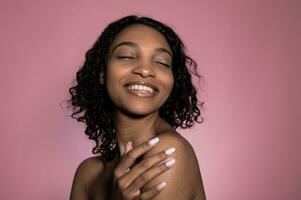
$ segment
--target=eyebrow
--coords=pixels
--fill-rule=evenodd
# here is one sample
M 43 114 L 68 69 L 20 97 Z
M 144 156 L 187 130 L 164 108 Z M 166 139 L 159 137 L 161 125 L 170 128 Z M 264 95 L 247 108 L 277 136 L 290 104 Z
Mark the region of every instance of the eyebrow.
M 125 45 L 123 46 L 128 46 L 136 48 L 140 47 L 139 46 L 138 44 L 133 42 L 127 41 L 123 42 L 122 42 L 118 44 L 114 47 L 113 46 L 112 52 L 119 47 Z M 157 52 L 161 52 L 169 54 L 172 59 L 172 53 L 168 50 L 164 48 L 160 47 L 158 48 L 156 48 L 155 51 Z

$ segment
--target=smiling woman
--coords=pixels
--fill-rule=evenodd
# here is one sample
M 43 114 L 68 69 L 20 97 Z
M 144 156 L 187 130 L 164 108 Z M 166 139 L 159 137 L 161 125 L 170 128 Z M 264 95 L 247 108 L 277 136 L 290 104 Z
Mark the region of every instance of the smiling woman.
M 128 27 L 119 33 L 112 44 L 112 49 L 109 53 L 107 65 L 107 79 L 106 84 L 109 95 L 115 106 L 122 110 L 126 111 L 132 115 L 146 116 L 154 113 L 159 110 L 170 94 L 173 84 L 173 75 L 170 67 L 172 59 L 171 54 L 171 50 L 163 35 L 148 26 L 139 24 L 135 24 Z
M 71 200 L 84 199 L 145 199 L 204 200 L 205 196 L 197 159 L 191 146 L 175 129 L 179 127 L 188 128 L 195 124 L 200 116 L 199 103 L 196 96 L 196 90 L 191 81 L 191 75 L 199 76 L 196 69 L 196 63 L 185 54 L 183 43 L 173 30 L 167 26 L 155 20 L 146 17 L 128 16 L 111 23 L 103 32 L 94 45 L 86 54 L 86 60 L 83 66 L 77 73 L 77 84 L 69 90 L 71 95 L 70 104 L 74 111 L 72 117 L 87 124 L 85 133 L 97 143 L 92 152 L 99 155 L 82 161 L 75 173 L 71 194 Z

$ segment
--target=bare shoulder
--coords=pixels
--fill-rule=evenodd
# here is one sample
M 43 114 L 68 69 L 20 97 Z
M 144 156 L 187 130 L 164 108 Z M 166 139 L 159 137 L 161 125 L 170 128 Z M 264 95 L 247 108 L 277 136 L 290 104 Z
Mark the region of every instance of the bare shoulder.
M 79 165 L 76 171 L 76 175 L 78 175 L 81 181 L 82 181 L 87 184 L 100 175 L 104 169 L 104 164 L 100 156 L 92 156 L 94 157 L 90 157 L 82 161 Z
M 170 130 L 163 133 L 158 134 L 159 141 L 152 150 L 147 153 L 146 157 L 149 157 L 157 153 L 165 150 L 173 146 L 176 150 L 172 156 L 176 161 L 174 166 L 169 170 L 158 176 L 145 185 L 143 189 L 147 190 L 155 186 L 164 181 L 167 185 L 166 188 L 154 199 L 163 199 L 168 197 L 172 197 L 172 199 L 193 199 L 199 192 L 200 188 L 203 188 L 198 162 L 194 151 L 192 147 L 188 141 L 178 133 L 174 130 Z M 182 191 L 180 195 L 178 191 Z
M 172 147 L 176 149 L 176 151 L 173 155 L 173 158 L 180 161 L 186 161 L 196 165 L 196 168 L 198 168 L 198 162 L 194 151 L 190 143 L 182 136 L 177 132 L 175 130 L 171 130 L 166 132 L 158 134 L 159 141 L 157 145 L 148 153 L 151 155 L 153 155 L 168 148 Z M 182 163 L 177 164 L 182 166 Z
M 88 188 L 97 178 L 102 173 L 104 169 L 104 165 L 102 160 L 101 160 L 100 156 L 93 156 L 95 157 L 90 157 L 82 161 L 77 168 L 74 177 L 71 191 L 70 198 L 71 200 L 84 199 L 88 199 Z
M 164 150 L 164 148 L 174 147 L 177 151 L 177 154 L 174 154 L 178 156 L 178 157 L 183 156 L 186 158 L 189 158 L 193 160 L 197 161 L 195 155 L 194 151 L 190 143 L 182 136 L 177 132 L 175 130 L 172 130 L 165 132 L 158 135 L 159 139 L 160 142 L 158 143 L 157 148 L 154 148 L 154 150 Z

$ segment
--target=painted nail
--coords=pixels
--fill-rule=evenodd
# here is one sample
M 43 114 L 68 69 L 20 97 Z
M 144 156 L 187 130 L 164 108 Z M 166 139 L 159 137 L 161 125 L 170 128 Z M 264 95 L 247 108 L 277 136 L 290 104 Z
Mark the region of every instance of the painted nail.
M 166 160 L 165 165 L 168 167 L 170 167 L 174 165 L 175 163 L 175 159 L 171 159 L 167 161 Z
M 175 152 L 176 149 L 174 147 L 170 147 L 172 148 L 169 148 L 165 150 L 165 154 L 170 155 Z
M 151 145 L 151 146 L 156 144 L 159 140 L 159 138 L 157 137 L 155 138 L 154 138 L 148 141 L 148 144 Z
M 125 149 L 123 155 L 127 154 L 133 147 L 132 146 L 132 142 L 130 141 L 129 140 L 126 144 Z
M 160 191 L 166 186 L 166 182 L 162 182 L 155 188 L 159 191 Z
M 128 141 L 126 145 L 126 147 L 128 147 L 132 146 L 132 141 Z

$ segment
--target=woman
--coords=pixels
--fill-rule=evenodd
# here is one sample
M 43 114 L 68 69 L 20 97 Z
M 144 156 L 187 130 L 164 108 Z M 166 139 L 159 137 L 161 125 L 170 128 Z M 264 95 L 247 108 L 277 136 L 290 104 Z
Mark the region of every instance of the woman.
M 87 124 L 85 133 L 97 143 L 92 152 L 100 155 L 86 159 L 81 163 L 76 171 L 72 186 L 71 195 L 71 200 L 98 199 L 143 199 L 204 200 L 205 196 L 200 172 L 195 154 L 189 143 L 174 130 L 178 127 L 189 128 L 197 121 L 200 114 L 196 92 L 191 80 L 191 73 L 200 77 L 196 71 L 196 63 L 185 54 L 183 43 L 172 29 L 159 22 L 147 17 L 127 16 L 108 25 L 102 33 L 94 45 L 86 54 L 86 59 L 83 66 L 77 73 L 77 84 L 69 90 L 71 95 L 70 103 L 74 110 L 72 117 Z

